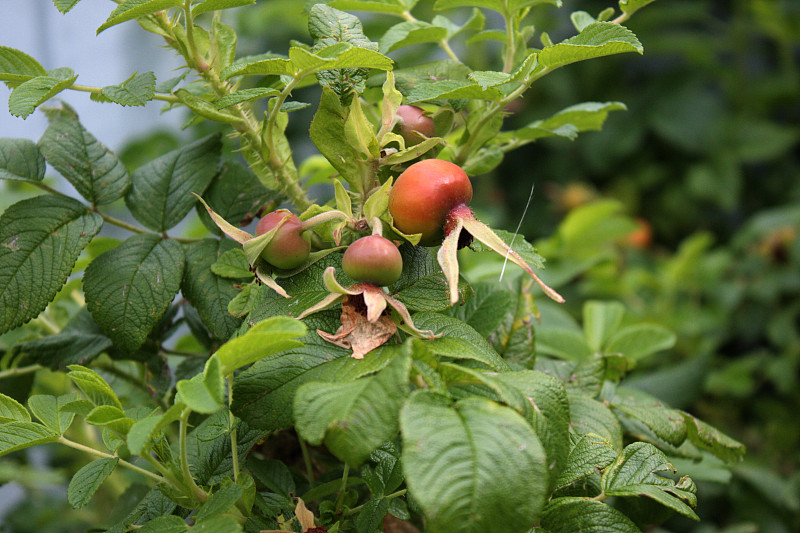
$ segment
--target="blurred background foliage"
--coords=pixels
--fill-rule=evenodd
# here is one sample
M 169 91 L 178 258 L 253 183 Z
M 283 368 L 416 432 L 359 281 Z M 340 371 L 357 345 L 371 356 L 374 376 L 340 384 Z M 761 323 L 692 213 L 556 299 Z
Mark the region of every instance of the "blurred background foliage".
M 677 335 L 676 348 L 640 363 L 628 382 L 704 419 L 748 445 L 745 461 L 734 467 L 731 475 L 712 467 L 690 472 L 699 485 L 699 524 L 677 518 L 652 527 L 652 531 L 792 533 L 800 530 L 800 146 L 800 3 L 796 0 L 659 0 L 626 22 L 644 44 L 646 54 L 618 56 L 572 65 L 542 79 L 511 109 L 504 128 L 518 128 L 582 101 L 622 101 L 629 110 L 611 113 L 602 131 L 584 134 L 574 142 L 561 138 L 544 139 L 509 153 L 498 168 L 474 179 L 476 212 L 495 227 L 514 230 L 533 186 L 535 191 L 520 229 L 549 261 L 544 277 L 568 298 L 564 308 L 541 302 L 542 330 L 577 320 L 586 300 L 622 300 L 632 322 L 649 321 L 671 328 Z M 234 12 L 241 55 L 284 50 L 289 39 L 309 42 L 303 11 L 311 2 L 271 0 Z M 6 515 L 7 531 L 65 531 L 77 526 L 62 519 L 87 520 L 86 513 L 103 513 L 102 500 L 78 514 L 64 513 L 66 502 L 27 474 L 30 465 L 3 463 L 0 481 L 21 480 L 31 496 L 23 512 Z M 575 33 L 568 14 L 579 9 L 596 15 L 611 3 L 606 0 L 564 0 L 565 9 L 537 9 L 533 22 L 556 42 Z M 185 133 L 155 129 L 152 136 L 135 139 L 120 154 L 131 169 L 180 144 Z M 315 106 L 293 112 L 289 130 L 298 163 L 317 152 L 307 137 Z M 498 56 L 493 43 L 466 46 L 463 40 L 453 44 L 474 70 L 498 67 L 486 62 Z M 417 45 L 392 54 L 400 66 L 444 58 L 434 45 Z M 502 265 L 473 255 L 465 258 L 465 273 L 473 280 L 496 278 Z M 362 17 L 367 34 L 375 38 L 398 19 L 380 16 Z M 83 464 L 72 460 L 47 475 L 65 479 Z M 317 102 L 317 87 L 295 90 L 296 101 Z M 23 193 L 12 186 L 3 192 L 3 208 Z M 434 2 L 420 2 L 414 13 L 423 20 Z M 191 135 L 202 136 L 217 126 L 204 122 Z M 19 387 L 27 376 L 4 382 L 0 388 Z M 331 193 L 325 185 L 313 190 L 323 200 Z M 46 373 L 43 379 L 58 382 L 58 375 Z

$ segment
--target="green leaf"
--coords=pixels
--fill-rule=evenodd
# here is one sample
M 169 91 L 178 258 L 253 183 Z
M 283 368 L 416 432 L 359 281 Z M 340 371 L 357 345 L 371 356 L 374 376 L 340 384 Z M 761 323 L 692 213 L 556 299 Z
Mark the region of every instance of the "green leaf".
M 602 490 L 607 495 L 620 497 L 645 496 L 654 500 L 672 510 L 698 521 L 700 519 L 691 508 L 697 506 L 696 489 L 689 478 L 684 478 L 676 482 L 658 473 L 672 473 L 676 470 L 667 460 L 663 453 L 651 444 L 640 442 L 636 442 L 625 447 L 618 460 L 604 472 L 601 481 Z
M 63 14 L 65 14 L 73 8 L 80 0 L 53 0 L 55 7 Z
M 137 533 L 182 533 L 188 530 L 189 528 L 184 519 L 175 515 L 163 515 L 155 518 L 147 522 L 139 529 L 137 529 Z
M 242 6 L 255 4 L 255 0 L 203 0 L 192 8 L 192 14 L 195 16 L 209 11 L 227 9 Z
M 258 285 L 252 283 L 243 286 L 241 291 L 228 303 L 227 310 L 231 315 L 238 318 L 244 316 L 252 311 L 256 303 L 258 297 L 258 293 L 262 288 Z
M 112 339 L 117 347 L 126 352 L 134 352 L 142 345 L 150 332 L 159 322 L 179 289 L 184 269 L 185 261 L 183 250 L 178 242 L 150 234 L 140 234 L 131 237 L 115 248 L 100 255 L 87 268 L 84 277 L 84 288 L 88 309 L 106 335 Z
M 466 533 L 492 531 L 525 531 L 535 522 L 546 500 L 548 473 L 545 453 L 533 429 L 518 413 L 511 409 L 477 397 L 465 399 L 453 405 L 443 396 L 427 391 L 418 391 L 411 395 L 401 413 L 400 422 L 403 438 L 403 464 L 409 491 L 426 515 L 428 529 L 431 533 L 457 531 Z
M 136 219 L 148 228 L 159 232 L 163 232 L 173 227 L 181 221 L 195 205 L 196 200 L 190 193 L 202 194 L 217 173 L 222 145 L 218 134 L 212 134 L 164 155 L 138 168 L 132 175 L 132 185 L 125 198 L 126 204 Z
M 271 491 L 288 496 L 296 493 L 296 486 L 290 469 L 285 463 L 279 460 L 269 459 L 263 460 L 250 456 L 247 461 L 247 468 L 256 480 Z
M 676 337 L 674 333 L 664 327 L 648 324 L 640 324 L 623 328 L 610 338 L 604 349 L 605 353 L 619 353 L 630 359 L 638 360 L 663 350 L 673 347 L 676 341 Z
M 25 407 L 14 399 L 4 394 L 0 393 L 0 424 L 2 424 L 13 421 L 22 421 L 24 422 L 32 420 L 30 414 Z
M 9 98 L 9 110 L 12 115 L 22 118 L 27 118 L 38 106 L 72 85 L 77 77 L 71 69 L 67 68 L 50 69 L 45 75 L 41 75 L 23 82 L 14 88 Z
M 206 520 L 198 521 L 192 528 L 192 533 L 243 533 L 242 525 L 232 516 L 218 516 Z
M 381 531 L 383 527 L 383 520 L 387 513 L 389 508 L 389 500 L 385 499 L 374 499 L 366 502 L 363 506 L 356 520 L 356 533 L 373 533 L 376 531 Z
M 556 378 L 540 372 L 531 370 L 499 373 L 494 378 L 517 389 L 533 407 L 531 411 L 531 423 L 547 454 L 550 477 L 551 489 L 567 460 L 570 422 L 570 408 L 566 391 L 562 383 Z
M 408 378 L 411 360 L 407 354 L 400 353 L 386 367 L 375 375 L 344 383 L 306 383 L 298 389 L 294 402 L 295 426 L 300 436 L 313 445 L 325 444 L 332 453 L 352 466 L 357 467 L 367 459 L 372 452 L 385 442 L 394 437 L 398 430 L 397 414 L 409 392 Z
M 509 366 L 477 331 L 458 319 L 437 313 L 424 312 L 414 315 L 414 322 L 417 328 L 423 330 L 432 330 L 434 334 L 442 336 L 425 344 L 431 351 L 439 356 L 457 359 L 469 359 L 481 362 L 494 370 L 503 371 L 510 370 Z
M 147 72 L 142 74 L 134 73 L 121 84 L 103 87 L 100 94 L 112 102 L 124 106 L 143 106 L 154 98 L 156 76 L 151 72 Z
M 720 459 L 726 462 L 735 462 L 740 460 L 745 452 L 745 446 L 741 443 L 731 438 L 712 426 L 702 421 L 687 413 L 683 412 L 682 413 L 686 422 L 688 439 L 696 446 L 700 448 L 708 451 Z
M 208 359 L 203 372 L 188 380 L 180 380 L 176 386 L 179 396 L 175 399 L 185 404 L 195 412 L 203 414 L 212 414 L 217 412 L 225 406 L 225 378 L 218 357 L 215 355 Z
M 627 52 L 643 53 L 643 47 L 634 34 L 623 26 L 610 22 L 597 22 L 586 27 L 577 35 L 552 46 L 544 47 L 536 58 L 541 66 L 554 69 L 574 62 Z
M 556 488 L 563 488 L 579 480 L 590 476 L 603 470 L 616 461 L 618 454 L 609 441 L 596 434 L 589 433 L 579 437 L 577 441 L 569 453 L 564 468 L 561 472 L 555 484 Z
M 225 375 L 232 373 L 234 370 L 253 363 L 263 358 L 283 351 L 302 347 L 303 343 L 297 339 L 306 334 L 308 328 L 301 322 L 292 318 L 280 316 L 274 316 L 258 323 L 252 327 L 243 335 L 227 342 L 217 351 L 216 355 L 219 359 Z
M 327 70 L 318 74 L 317 79 L 321 86 L 332 89 L 336 95 L 344 100 L 353 92 L 360 94 L 365 90 L 367 76 L 371 67 L 391 71 L 393 64 L 391 59 L 378 52 L 378 44 L 369 40 L 364 33 L 361 21 L 353 15 L 324 4 L 316 4 L 309 10 L 308 29 L 314 40 L 314 52 L 322 55 L 324 50 L 346 44 L 350 47 L 337 55 L 335 70 Z M 346 53 L 354 56 L 349 62 L 344 61 Z
M 572 533 L 580 531 L 582 533 L 641 533 L 640 529 L 624 514 L 612 507 L 602 502 L 576 497 L 554 498 L 547 506 L 542 517 L 541 524 L 544 529 L 551 533 Z
M 68 403 L 78 399 L 77 393 L 69 393 L 57 397 L 49 395 L 37 395 L 31 396 L 28 400 L 28 406 L 36 418 L 51 430 L 60 435 L 64 434 L 70 426 L 74 418 L 75 413 L 61 411 L 61 408 Z
M 230 422 L 230 412 L 222 410 L 206 418 L 190 433 L 187 444 L 188 460 L 190 465 L 190 469 L 198 484 L 217 484 L 227 477 L 233 478 L 233 467 L 231 441 L 229 432 Z M 241 422 L 236 426 L 237 436 L 237 449 L 240 460 L 248 455 L 252 447 L 265 436 L 264 431 L 250 427 L 246 422 Z M 215 436 L 210 438 L 205 435 L 211 431 Z
M 5 138 L 0 138 L 0 179 L 42 181 L 45 174 L 45 159 L 34 142 L 27 139 Z
M 415 282 L 396 293 L 394 297 L 405 305 L 411 311 L 423 311 L 442 312 L 450 308 L 449 291 L 446 280 L 442 274 L 438 273 L 419 278 Z M 469 286 L 465 279 L 459 278 L 459 294 L 469 294 Z
M 437 11 L 459 7 L 472 6 L 490 9 L 502 13 L 512 14 L 519 10 L 546 3 L 561 7 L 561 0 L 437 0 L 434 7 Z
M 433 100 L 452 99 L 474 99 L 494 101 L 500 101 L 503 97 L 503 93 L 497 89 L 492 87 L 484 89 L 480 84 L 469 81 L 453 80 L 443 80 L 439 81 L 424 81 L 414 86 L 406 95 L 406 99 L 408 103 L 415 103 Z
M 122 412 L 122 406 L 116 394 L 110 386 L 101 376 L 91 369 L 77 365 L 70 365 L 68 376 L 88 398 L 93 405 L 98 406 L 106 405 L 114 407 Z
M 186 89 L 180 88 L 174 93 L 181 101 L 185 105 L 197 115 L 210 120 L 230 124 L 236 124 L 242 122 L 243 118 L 225 111 L 220 110 L 217 106 L 210 102 L 193 94 Z
M 651 3 L 656 0 L 619 0 L 619 5 L 621 10 L 629 16 L 643 7 Z
M 186 258 L 186 266 L 181 284 L 181 292 L 196 309 L 202 321 L 216 339 L 223 341 L 230 338 L 242 321 L 228 313 L 228 305 L 239 293 L 233 282 L 213 274 L 213 267 L 223 256 L 235 252 L 241 255 L 241 248 L 232 240 L 204 239 L 203 240 L 183 245 Z M 248 275 L 252 278 L 252 273 L 248 271 Z
M 94 461 L 86 465 L 76 472 L 70 481 L 67 492 L 67 498 L 73 509 L 78 509 L 88 504 L 94 494 L 105 480 L 113 471 L 118 463 L 119 458 L 114 457 L 110 458 L 102 458 Z
M 38 315 L 56 295 L 67 279 L 81 251 L 99 230 L 103 219 L 78 201 L 63 196 L 47 194 L 21 201 L 7 208 L 0 217 L 0 334 L 15 328 Z
M 417 2 L 417 0 L 334 0 L 328 3 L 333 7 L 347 11 L 364 11 L 402 15 L 406 10 L 410 10 Z
M 347 110 L 342 106 L 338 96 L 331 90 L 324 87 L 319 106 L 310 127 L 310 138 L 320 152 L 349 184 L 352 191 L 363 193 L 368 191 L 361 191 L 362 184 L 360 178 L 359 154 L 346 142 L 345 131 L 345 123 L 347 116 Z
M 220 255 L 216 262 L 213 263 L 210 268 L 215 275 L 225 278 L 232 279 L 237 279 L 252 278 L 253 273 L 250 269 L 249 263 L 242 249 L 238 247 L 229 250 Z
M 30 56 L 19 50 L 5 46 L 0 46 L 0 80 L 5 81 L 8 86 L 13 87 L 20 83 L 36 77 L 47 75 L 47 72 L 39 62 Z
M 592 433 L 599 435 L 611 443 L 615 450 L 622 451 L 622 430 L 618 420 L 608 406 L 580 392 L 568 391 L 570 409 L 571 427 L 576 434 L 581 435 Z
M 92 410 L 86 417 L 86 422 L 93 425 L 102 426 L 111 430 L 122 436 L 126 435 L 135 422 L 133 419 L 127 417 L 122 409 L 116 407 L 111 405 L 99 405 Z
M 112 347 L 112 341 L 104 335 L 85 307 L 82 307 L 59 333 L 14 345 L 11 350 L 12 354 L 24 356 L 28 362 L 38 364 L 56 370 L 64 370 L 69 364 L 78 364 L 85 365 L 107 350 Z
M 679 411 L 671 409 L 662 403 L 656 398 L 635 389 L 627 389 L 620 386 L 609 403 L 612 407 L 643 423 L 659 438 L 674 446 L 679 446 L 686 440 L 687 436 L 686 424 L 683 415 Z
M 625 308 L 623 304 L 618 302 L 587 301 L 583 308 L 584 330 L 587 344 L 590 350 L 595 353 L 599 352 L 609 337 L 615 333 L 619 326 L 625 313 Z
M 225 161 L 220 172 L 202 196 L 207 203 L 220 216 L 238 226 L 246 226 L 263 209 L 267 208 L 271 204 L 277 206 L 280 202 L 280 198 L 277 193 L 264 187 L 254 173 L 246 166 L 234 161 Z M 207 228 L 217 235 L 222 235 L 221 231 L 211 219 L 203 205 L 197 204 L 197 211 Z
M 45 426 L 34 422 L 26 421 L 13 421 L 4 424 L 0 424 L 0 456 L 33 446 L 57 441 L 59 436 Z
M 108 204 L 122 197 L 131 185 L 131 177 L 119 158 L 83 127 L 74 114 L 61 113 L 52 119 L 49 126 L 39 141 L 39 147 L 48 163 L 73 185 L 81 195 L 95 205 Z
M 402 22 L 393 26 L 386 31 L 380 41 L 379 46 L 380 52 L 384 54 L 406 46 L 422 43 L 437 42 L 447 37 L 447 29 L 442 27 L 435 26 L 427 22 L 414 20 Z
M 498 141 L 507 142 L 513 140 L 531 142 L 543 137 L 559 136 L 574 140 L 581 131 L 601 130 L 603 125 L 611 111 L 628 109 L 625 105 L 619 102 L 586 102 L 566 108 L 547 119 L 534 121 L 522 128 L 515 130 L 501 133 L 498 137 Z
M 103 24 L 98 28 L 96 33 L 98 34 L 108 28 L 126 21 L 173 7 L 179 6 L 183 4 L 183 0 L 125 0 L 118 5 Z
M 213 105 L 217 107 L 217 109 L 222 109 L 245 102 L 260 98 L 275 96 L 281 93 L 276 88 L 256 87 L 254 88 L 244 89 L 224 96 L 213 102 Z
M 195 521 L 198 522 L 216 517 L 226 512 L 231 509 L 241 497 L 243 493 L 243 488 L 239 485 L 235 484 L 231 484 L 216 490 L 198 511 L 195 516 Z
M 151 447 L 161 430 L 169 424 L 179 419 L 186 405 L 178 401 L 164 413 L 149 416 L 137 421 L 129 430 L 127 436 L 127 442 L 129 451 L 134 455 L 140 455 Z
M 535 343 L 537 354 L 548 355 L 571 361 L 581 361 L 590 357 L 592 353 L 588 345 L 582 332 L 564 328 L 539 328 L 536 333 L 536 341 Z

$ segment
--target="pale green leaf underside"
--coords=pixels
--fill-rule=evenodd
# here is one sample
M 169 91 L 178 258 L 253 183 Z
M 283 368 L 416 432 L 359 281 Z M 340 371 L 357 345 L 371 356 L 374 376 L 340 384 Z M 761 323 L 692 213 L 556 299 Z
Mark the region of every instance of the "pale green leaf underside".
M 71 86 L 77 77 L 71 69 L 67 68 L 49 70 L 46 75 L 41 75 L 27 80 L 14 88 L 9 98 L 9 110 L 12 115 L 22 118 L 27 118 L 38 106 L 65 89 Z
M 102 219 L 99 215 L 89 212 L 86 206 L 75 200 L 58 195 L 43 195 L 21 201 L 7 208 L 0 218 L 0 334 L 10 330 L 37 316 L 55 296 L 66 280 L 79 254 L 101 227 Z
M 69 484 L 67 492 L 67 497 L 69 502 L 74 509 L 78 509 L 88 504 L 91 499 L 100 486 L 113 471 L 120 459 L 116 457 L 110 458 L 101 458 L 90 463 L 81 468 L 72 478 Z
M 621 10 L 626 14 L 630 15 L 642 8 L 656 0 L 619 0 L 619 5 Z
M 0 393 L 0 424 L 12 421 L 19 421 L 26 422 L 31 420 L 30 414 L 24 406 L 12 398 L 4 394 Z
M 58 441 L 59 436 L 44 425 L 28 421 L 13 421 L 4 424 L 0 424 L 0 456 L 32 446 Z
M 15 85 L 16 83 L 23 82 L 35 77 L 46 75 L 48 73 L 37 60 L 22 51 L 6 46 L 0 46 L 0 80 L 6 81 L 10 85 Z
M 28 400 L 28 405 L 31 411 L 37 419 L 51 430 L 61 435 L 68 429 L 74 419 L 75 413 L 60 411 L 60 408 L 64 405 L 79 398 L 76 392 L 57 397 L 48 395 L 37 395 L 31 396 Z
M 103 87 L 100 94 L 112 102 L 124 106 L 143 106 L 149 101 L 153 99 L 155 88 L 155 75 L 151 72 L 146 72 L 142 74 L 135 73 L 121 84 Z

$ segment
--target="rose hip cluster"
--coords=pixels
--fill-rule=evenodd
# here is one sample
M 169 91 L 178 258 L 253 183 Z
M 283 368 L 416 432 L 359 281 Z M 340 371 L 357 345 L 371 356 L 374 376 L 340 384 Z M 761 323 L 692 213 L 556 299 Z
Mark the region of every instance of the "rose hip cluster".
M 439 159 L 425 159 L 411 165 L 397 177 L 388 194 L 388 217 L 395 232 L 422 246 L 438 246 L 437 259 L 447 281 L 450 305 L 459 301 L 458 287 L 459 271 L 457 251 L 475 239 L 525 270 L 550 298 L 563 303 L 563 298 L 540 280 L 525 260 L 487 226 L 476 219 L 468 205 L 473 195 L 472 185 L 465 171 L 454 163 Z M 399 327 L 413 335 L 434 338 L 433 332 L 417 329 L 406 307 L 382 289 L 397 282 L 403 273 L 403 260 L 396 243 L 382 236 L 383 224 L 379 219 L 371 219 L 372 235 L 358 237 L 346 249 L 342 257 L 342 271 L 357 283 L 345 288 L 336 280 L 334 267 L 328 267 L 322 277 L 329 295 L 301 313 L 298 318 L 320 311 L 342 299 L 342 325 L 335 334 L 318 332 L 325 340 L 353 350 L 353 357 L 358 358 L 390 339 Z M 206 205 L 213 220 L 225 233 L 242 244 L 246 255 L 259 280 L 285 297 L 290 297 L 273 276 L 285 276 L 313 263 L 309 233 L 314 225 L 337 219 L 355 228 L 360 226 L 342 211 L 328 211 L 304 221 L 288 210 L 279 209 L 265 215 L 257 224 L 255 237 L 231 225 Z M 404 105 L 397 110 L 398 131 L 408 145 L 412 145 L 434 135 L 434 122 L 418 107 Z M 399 316 L 399 324 L 392 319 L 386 307 L 391 307 Z

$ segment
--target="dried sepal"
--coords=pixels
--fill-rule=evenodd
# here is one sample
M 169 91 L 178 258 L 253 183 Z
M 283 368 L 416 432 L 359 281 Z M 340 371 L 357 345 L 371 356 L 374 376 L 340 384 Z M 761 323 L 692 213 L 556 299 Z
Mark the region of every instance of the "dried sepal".
M 268 273 L 264 271 L 263 267 L 259 265 L 255 271 L 256 276 L 261 283 L 278 293 L 280 295 L 286 298 L 292 298 Z
M 521 256 L 496 235 L 489 227 L 471 216 L 467 216 L 463 218 L 463 228 L 471 234 L 476 239 L 496 252 L 522 268 L 537 284 L 548 297 L 559 303 L 563 303 L 565 300 L 560 294 L 543 282 Z
M 444 239 L 440 248 L 437 254 L 437 259 L 442 270 L 448 285 L 449 293 L 450 305 L 455 305 L 459 300 L 458 286 L 459 270 L 458 257 L 457 257 L 459 237 L 463 228 L 463 220 L 460 216 L 454 219 L 454 226 Z
M 224 233 L 234 240 L 242 244 L 243 244 L 254 237 L 248 233 L 229 223 L 222 217 L 211 209 L 205 201 L 198 195 L 192 192 L 191 194 L 193 195 L 200 201 L 207 211 L 212 220 L 220 229 Z

